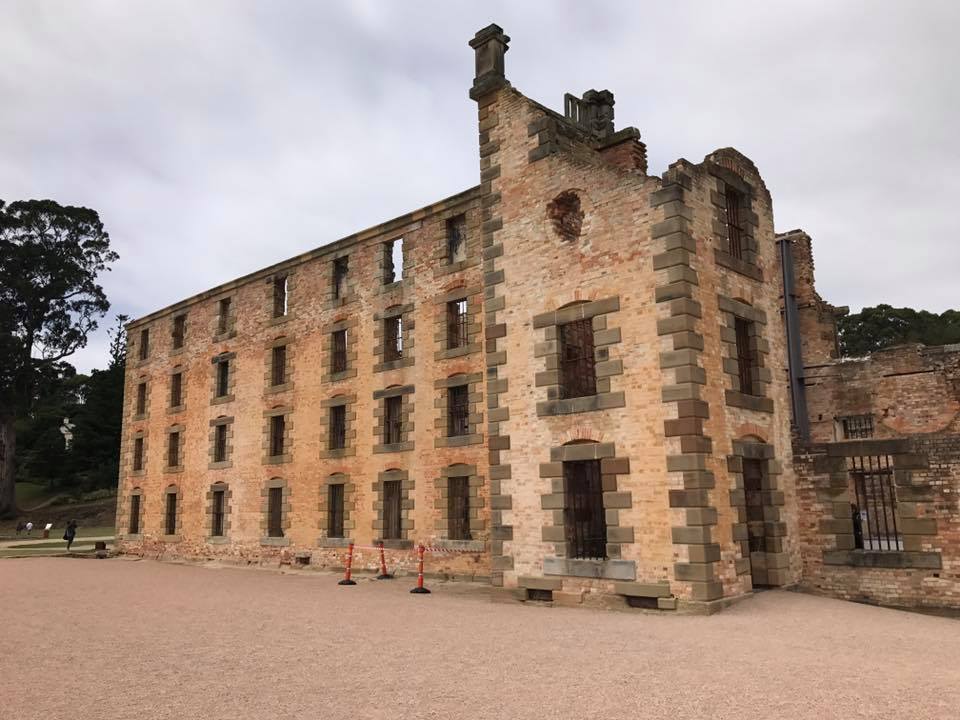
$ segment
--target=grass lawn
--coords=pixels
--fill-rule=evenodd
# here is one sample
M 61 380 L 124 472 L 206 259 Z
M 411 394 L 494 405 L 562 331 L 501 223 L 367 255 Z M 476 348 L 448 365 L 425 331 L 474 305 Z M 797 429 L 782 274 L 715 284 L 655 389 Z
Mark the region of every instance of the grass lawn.
M 45 485 L 26 482 L 18 482 L 15 486 L 15 491 L 17 506 L 23 508 L 32 508 L 42 503 L 52 497 L 63 493 L 59 490 L 51 490 Z

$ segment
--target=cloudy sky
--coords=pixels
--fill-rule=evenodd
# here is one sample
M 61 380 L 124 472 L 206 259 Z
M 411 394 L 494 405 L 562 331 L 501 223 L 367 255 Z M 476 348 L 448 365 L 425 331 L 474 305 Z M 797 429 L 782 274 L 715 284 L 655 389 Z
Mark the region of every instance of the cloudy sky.
M 478 182 L 475 104 L 466 96 L 473 77 L 473 55 L 466 43 L 477 29 L 496 21 L 511 37 L 506 77 L 526 95 L 561 111 L 563 92 L 609 87 L 616 95 L 616 124 L 638 126 L 648 147 L 651 173 L 660 173 L 679 156 L 696 161 L 717 147 L 734 146 L 755 160 L 773 194 L 778 231 L 801 227 L 814 237 L 819 289 L 828 301 L 853 308 L 884 303 L 939 311 L 960 305 L 960 222 L 960 45 L 954 36 L 960 17 L 958 2 L 573 2 L 318 2 L 1 0 L 0 5 L 0 199 L 49 198 L 98 210 L 121 257 L 103 283 L 116 312 L 137 317 L 207 288 L 468 188 Z M 106 339 L 101 331 L 73 361 L 81 371 L 106 364 Z

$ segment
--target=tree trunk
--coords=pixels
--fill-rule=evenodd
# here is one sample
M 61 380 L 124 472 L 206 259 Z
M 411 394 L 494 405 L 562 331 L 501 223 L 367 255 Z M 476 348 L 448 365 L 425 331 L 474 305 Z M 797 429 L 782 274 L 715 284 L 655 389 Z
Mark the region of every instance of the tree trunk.
M 13 415 L 2 415 L 0 419 L 0 519 L 13 518 L 17 511 L 15 499 L 15 457 L 16 435 Z

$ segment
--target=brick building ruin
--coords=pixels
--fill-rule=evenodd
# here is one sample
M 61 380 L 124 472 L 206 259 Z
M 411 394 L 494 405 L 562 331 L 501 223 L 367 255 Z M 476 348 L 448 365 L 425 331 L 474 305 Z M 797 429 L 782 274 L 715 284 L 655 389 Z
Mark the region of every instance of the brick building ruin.
M 814 292 L 808 237 L 775 235 L 770 195 L 754 163 L 733 148 L 718 149 L 698 164 L 679 159 L 660 176 L 647 173 L 646 149 L 636 128 L 614 129 L 614 96 L 607 90 L 565 97 L 562 115 L 524 96 L 506 80 L 504 59 L 510 39 L 493 24 L 473 37 L 477 71 L 469 94 L 478 107 L 480 185 L 452 197 L 195 296 L 130 323 L 118 512 L 118 546 L 125 552 L 240 562 L 298 562 L 341 568 L 350 542 L 359 568 L 376 568 L 375 543 L 383 542 L 391 568 L 412 569 L 417 544 L 427 545 L 427 573 L 489 581 L 499 595 L 561 603 L 712 611 L 763 586 L 803 585 L 840 596 L 894 604 L 958 604 L 957 464 L 950 438 L 957 411 L 936 413 L 914 394 L 937 386 L 957 397 L 955 353 L 930 348 L 851 363 L 835 359 L 834 310 Z M 887 462 L 899 525 L 893 548 L 874 548 L 874 533 L 854 532 L 848 463 L 867 455 Z M 876 439 L 839 440 L 827 431 L 848 417 L 875 416 Z M 888 380 L 888 367 L 932 369 L 929 379 Z M 783 249 L 796 281 L 784 305 Z M 887 405 L 868 389 L 885 381 Z

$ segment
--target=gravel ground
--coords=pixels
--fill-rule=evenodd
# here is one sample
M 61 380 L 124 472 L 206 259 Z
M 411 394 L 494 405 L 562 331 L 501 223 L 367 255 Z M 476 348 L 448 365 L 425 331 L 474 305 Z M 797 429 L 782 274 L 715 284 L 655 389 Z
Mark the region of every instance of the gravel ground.
M 142 561 L 41 558 L 0 560 L 0 716 L 18 720 L 250 718 L 498 718 L 712 718 L 952 718 L 960 713 L 960 622 L 784 592 L 766 592 L 711 617 L 614 612 L 489 603 L 480 586 L 435 585 L 432 596 L 409 595 L 410 578 L 379 582 L 361 579 L 357 587 L 338 587 L 334 576 L 188 566 Z

